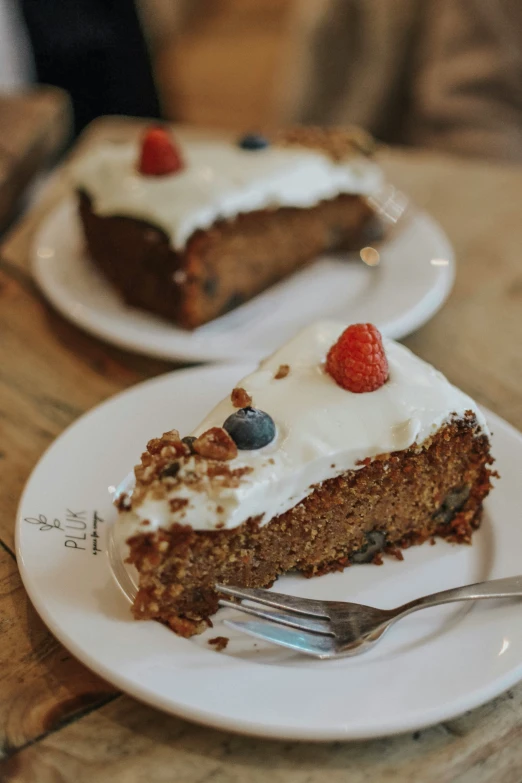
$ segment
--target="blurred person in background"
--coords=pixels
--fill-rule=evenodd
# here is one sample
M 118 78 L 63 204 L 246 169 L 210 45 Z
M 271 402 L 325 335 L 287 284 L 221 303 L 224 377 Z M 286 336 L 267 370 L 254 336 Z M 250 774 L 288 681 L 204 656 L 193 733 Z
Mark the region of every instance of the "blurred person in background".
M 136 6 L 129 0 L 20 0 L 32 43 L 38 80 L 66 87 L 72 94 L 79 129 L 95 115 L 108 112 L 158 117 L 160 110 L 167 119 L 241 130 L 301 122 L 319 124 L 360 124 L 384 142 L 421 145 L 460 153 L 522 161 L 522 0 L 136 0 Z
M 385 141 L 442 149 L 462 154 L 522 161 L 522 2 L 518 0 L 324 0 L 321 14 L 313 22 L 308 34 L 310 44 L 303 54 L 299 88 L 294 105 L 294 115 L 306 123 L 322 121 L 341 124 L 352 121 L 363 126 Z
M 19 0 L 19 5 L 31 41 L 36 77 L 39 82 L 65 88 L 71 95 L 77 132 L 96 117 L 105 114 L 127 114 L 137 116 L 159 116 L 159 107 L 148 52 L 136 9 L 132 0 Z

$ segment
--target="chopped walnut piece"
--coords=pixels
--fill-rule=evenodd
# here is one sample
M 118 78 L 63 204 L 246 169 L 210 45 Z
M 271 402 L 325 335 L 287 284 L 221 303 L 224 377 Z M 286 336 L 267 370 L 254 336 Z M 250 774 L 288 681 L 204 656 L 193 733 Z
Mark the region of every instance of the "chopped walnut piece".
M 213 427 L 198 437 L 193 445 L 195 452 L 201 456 L 209 459 L 222 460 L 230 460 L 236 458 L 238 451 L 236 445 L 228 433 L 222 427 Z
M 165 446 L 176 452 L 176 456 L 187 456 L 190 452 L 189 446 L 181 439 L 178 430 L 172 430 L 163 434 L 161 439 Z
M 152 438 L 147 444 L 147 450 L 151 455 L 159 453 L 164 445 L 160 438 Z
M 215 647 L 216 651 L 220 652 L 226 648 L 229 642 L 229 637 L 219 636 L 208 640 L 208 644 Z
M 247 407 L 252 405 L 252 398 L 245 389 L 241 388 L 233 388 L 231 395 L 231 399 L 232 405 L 236 408 L 242 408 Z
M 180 441 L 180 433 L 175 429 L 163 433 L 162 438 L 161 438 L 165 443 L 170 444 L 176 443 Z
M 290 366 L 287 364 L 283 364 L 281 365 L 280 365 L 275 375 L 274 374 L 274 379 L 282 379 L 286 377 L 289 373 L 290 371 Z
M 170 498 L 169 503 L 170 509 L 172 513 L 176 513 L 180 511 L 188 505 L 188 499 L 184 498 Z
M 160 438 L 154 438 L 147 443 L 147 452 L 151 455 L 161 454 L 166 457 L 183 456 L 188 454 L 189 452 L 188 448 L 181 441 L 178 431 L 175 429 L 164 433 Z
M 372 136 L 365 131 L 357 127 L 331 127 L 327 128 L 308 126 L 299 126 L 284 130 L 276 135 L 275 142 L 287 146 L 297 145 L 319 150 L 327 154 L 335 161 L 359 155 L 372 156 L 376 149 L 376 144 Z

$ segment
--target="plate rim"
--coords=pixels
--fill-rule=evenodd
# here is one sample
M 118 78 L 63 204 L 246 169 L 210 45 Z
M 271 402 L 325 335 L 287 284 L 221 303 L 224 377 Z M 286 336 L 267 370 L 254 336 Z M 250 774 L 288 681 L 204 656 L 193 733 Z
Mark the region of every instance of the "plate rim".
M 218 364 L 262 359 L 261 351 L 240 347 L 240 353 L 233 353 L 233 349 L 216 352 L 204 348 L 204 339 L 192 347 L 180 346 L 170 350 L 146 340 L 138 342 L 131 336 L 127 337 L 99 325 L 94 317 L 86 317 L 82 307 L 77 307 L 75 302 L 60 295 L 45 267 L 47 258 L 39 256 L 38 250 L 52 223 L 74 210 L 74 194 L 68 193 L 53 206 L 41 221 L 31 243 L 30 254 L 30 265 L 34 279 L 47 300 L 62 316 L 81 329 L 106 343 L 131 352 L 167 361 L 203 362 Z M 428 291 L 405 312 L 401 312 L 380 327 L 383 334 L 393 339 L 402 339 L 424 325 L 439 311 L 449 296 L 454 284 L 456 273 L 455 251 L 444 229 L 430 213 L 411 204 L 411 217 L 423 222 L 444 249 L 444 256 L 449 261 L 447 265 L 437 267 L 437 278 Z
M 31 572 L 26 568 L 20 539 L 22 511 L 31 488 L 31 484 L 44 459 L 53 450 L 59 448 L 63 438 L 96 412 L 141 388 L 184 375 L 197 375 L 211 371 L 220 372 L 223 367 L 211 365 L 203 367 L 195 367 L 169 372 L 144 381 L 119 392 L 84 413 L 67 427 L 44 451 L 33 468 L 25 484 L 16 512 L 15 549 L 18 566 L 24 587 L 32 604 L 47 627 L 66 648 L 86 666 L 125 693 L 143 702 L 166 712 L 205 726 L 250 736 L 297 741 L 352 741 L 392 736 L 426 728 L 446 720 L 454 719 L 463 713 L 482 705 L 503 693 L 522 679 L 522 661 L 509 672 L 492 679 L 482 687 L 474 690 L 459 702 L 430 710 L 418 710 L 425 718 L 417 717 L 414 712 L 410 718 L 392 726 L 376 723 L 371 731 L 367 727 L 333 730 L 329 727 L 322 731 L 315 728 L 310 730 L 304 727 L 290 729 L 286 726 L 274 724 L 269 725 L 248 719 L 233 719 L 204 709 L 175 704 L 169 699 L 150 693 L 135 680 L 127 677 L 94 659 L 54 621 L 37 589 L 33 589 Z M 522 444 L 522 434 L 510 423 L 485 407 L 481 406 L 493 427 L 499 426 Z M 240 372 L 247 371 L 252 364 L 243 362 L 226 365 L 227 371 L 237 367 Z M 108 559 L 104 558 L 109 572 Z

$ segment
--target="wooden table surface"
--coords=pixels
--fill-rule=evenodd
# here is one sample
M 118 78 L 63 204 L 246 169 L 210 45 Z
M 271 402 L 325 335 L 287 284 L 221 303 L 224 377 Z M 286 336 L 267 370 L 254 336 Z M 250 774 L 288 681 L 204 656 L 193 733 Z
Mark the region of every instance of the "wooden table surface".
M 395 738 L 355 743 L 306 744 L 249 739 L 197 726 L 151 709 L 120 693 L 79 664 L 46 630 L 27 598 L 20 581 L 13 552 L 14 519 L 22 487 L 45 448 L 70 422 L 108 396 L 141 380 L 171 369 L 173 365 L 123 352 L 81 332 L 52 311 L 37 292 L 29 272 L 28 251 L 35 228 L 66 186 L 58 176 L 47 198 L 9 236 L 0 250 L 0 461 L 2 484 L 0 496 L 0 628 L 2 635 L 0 678 L 0 780 L 21 783 L 92 783 L 228 782 L 351 783 L 519 783 L 522 779 L 522 684 L 482 708 L 430 729 Z M 388 150 L 381 157 L 390 178 L 441 221 L 455 247 L 458 260 L 457 282 L 446 306 L 432 321 L 404 342 L 422 357 L 438 366 L 455 383 L 516 426 L 522 429 L 522 169 L 411 151 Z M 134 124 L 105 119 L 92 126 L 82 144 L 101 137 L 123 137 L 135 131 Z
M 50 87 L 34 88 L 24 93 L 0 94 L 0 231 L 13 215 L 26 188 L 34 177 L 63 147 L 70 135 L 72 127 L 72 117 L 70 104 L 67 94 L 62 90 Z

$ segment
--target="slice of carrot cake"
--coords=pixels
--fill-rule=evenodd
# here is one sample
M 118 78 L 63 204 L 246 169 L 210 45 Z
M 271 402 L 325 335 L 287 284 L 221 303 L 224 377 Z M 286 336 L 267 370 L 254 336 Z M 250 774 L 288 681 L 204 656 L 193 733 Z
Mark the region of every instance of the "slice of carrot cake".
M 130 305 L 158 314 L 185 328 L 193 329 L 240 305 L 279 280 L 295 272 L 326 251 L 360 248 L 370 240 L 368 232 L 375 229 L 376 216 L 367 199 L 383 186 L 383 172 L 371 158 L 374 142 L 360 130 L 300 128 L 280 134 L 272 140 L 254 134 L 234 142 L 218 138 L 176 140 L 166 127 L 150 127 L 140 141 L 122 144 L 102 144 L 84 155 L 72 168 L 72 178 L 79 197 L 79 211 L 89 255 L 92 261 Z
M 379 561 L 383 552 L 390 551 L 400 556 L 400 549 L 439 535 L 457 543 L 470 543 L 472 533 L 480 524 L 483 500 L 489 491 L 491 474 L 488 429 L 479 407 L 435 370 L 398 343 L 382 338 L 374 326 L 361 323 L 345 328 L 337 323 L 321 322 L 307 328 L 246 376 L 189 436 L 181 438 L 176 429 L 150 441 L 135 472 L 135 490 L 116 500 L 130 549 L 129 559 L 139 571 L 139 590 L 133 608 L 135 618 L 157 618 L 185 637 L 203 630 L 218 607 L 215 583 L 254 587 L 269 586 L 281 574 L 294 568 L 310 577 L 360 562 Z

